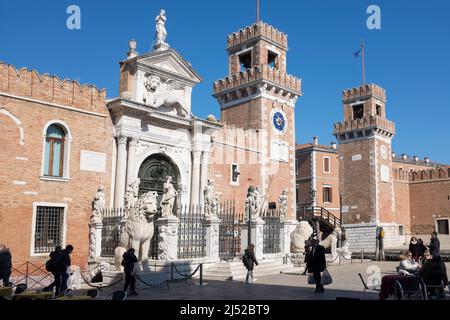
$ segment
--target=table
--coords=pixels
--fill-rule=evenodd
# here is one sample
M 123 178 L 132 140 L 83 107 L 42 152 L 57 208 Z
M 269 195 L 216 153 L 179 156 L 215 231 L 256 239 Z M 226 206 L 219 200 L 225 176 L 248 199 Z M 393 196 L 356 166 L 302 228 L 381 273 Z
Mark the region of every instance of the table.
M 382 278 L 381 285 L 381 290 L 379 295 L 380 299 L 380 300 L 384 300 L 395 293 L 395 282 L 398 281 L 400 282 L 403 288 L 409 288 L 414 286 L 417 284 L 418 278 L 414 276 L 398 275 L 387 275 Z
M 79 301 L 86 300 L 95 300 L 91 297 L 89 296 L 85 296 L 84 295 L 80 296 L 63 296 L 55 299 L 58 300 L 68 300 L 72 301 L 79 300 Z
M 13 294 L 13 289 L 10 287 L 0 287 L 0 296 L 5 297 L 11 297 Z
M 34 292 L 30 291 L 32 292 L 25 292 L 20 294 L 14 295 L 17 300 L 19 300 L 22 298 L 28 298 L 44 300 L 48 300 L 52 298 L 53 298 L 53 292 Z

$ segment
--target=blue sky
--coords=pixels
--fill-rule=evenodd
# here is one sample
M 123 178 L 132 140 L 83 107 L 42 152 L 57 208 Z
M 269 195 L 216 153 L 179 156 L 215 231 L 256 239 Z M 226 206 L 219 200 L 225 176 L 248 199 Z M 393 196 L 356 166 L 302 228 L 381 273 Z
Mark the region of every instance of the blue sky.
M 328 144 L 335 139 L 331 134 L 333 123 L 342 120 L 341 91 L 359 85 L 361 81 L 361 61 L 352 57 L 362 39 L 366 42 L 366 81 L 377 83 L 388 91 L 387 117 L 397 123 L 397 133 L 393 143 L 395 152 L 430 157 L 432 161 L 450 163 L 450 0 L 370 0 L 294 0 L 261 0 L 261 19 L 289 34 L 288 72 L 303 79 L 304 96 L 298 100 L 296 112 L 297 143 L 309 142 L 317 134 L 320 143 Z M 211 113 L 220 116 L 218 104 L 211 96 L 212 82 L 227 75 L 226 35 L 253 23 L 255 19 L 255 0 L 232 0 L 222 1 L 200 0 L 139 0 L 117 1 L 95 0 L 9 0 L 0 0 L 0 60 L 21 67 L 33 68 L 42 73 L 55 74 L 62 78 L 71 78 L 107 89 L 109 97 L 117 96 L 119 71 L 118 62 L 126 57 L 129 39 L 136 38 L 139 53 L 149 52 L 154 36 L 154 19 L 162 7 L 167 10 L 168 43 L 184 56 L 203 78 L 204 82 L 194 89 L 193 108 L 195 114 L 204 117 Z M 66 9 L 72 3 L 81 7 L 81 30 L 67 30 L 66 25 Z M 373 3 L 381 7 L 382 30 L 368 30 L 366 8 Z

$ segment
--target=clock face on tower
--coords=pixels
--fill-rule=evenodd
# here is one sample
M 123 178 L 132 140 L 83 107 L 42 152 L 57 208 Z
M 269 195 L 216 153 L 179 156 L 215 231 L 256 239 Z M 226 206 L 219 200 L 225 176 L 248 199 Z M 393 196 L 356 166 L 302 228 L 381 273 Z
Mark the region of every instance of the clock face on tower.
M 380 152 L 382 159 L 386 160 L 388 155 L 388 151 L 385 145 L 382 145 L 380 151 Z
M 279 135 L 286 133 L 287 129 L 287 117 L 285 113 L 280 109 L 274 109 L 271 114 L 272 127 Z

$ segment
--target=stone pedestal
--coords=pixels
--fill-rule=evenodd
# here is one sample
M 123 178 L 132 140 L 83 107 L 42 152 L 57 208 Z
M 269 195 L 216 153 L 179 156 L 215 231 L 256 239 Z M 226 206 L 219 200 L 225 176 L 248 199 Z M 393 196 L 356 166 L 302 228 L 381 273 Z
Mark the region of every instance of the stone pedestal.
M 255 245 L 255 254 L 256 258 L 261 257 L 262 259 L 264 246 L 263 241 L 263 231 L 265 222 L 261 218 L 251 221 L 251 243 Z M 241 249 L 243 253 L 248 246 L 248 222 L 241 225 Z
M 294 231 L 299 223 L 297 220 L 290 220 L 286 221 L 281 221 L 280 238 L 280 251 L 283 255 L 288 254 L 290 253 L 291 239 L 291 235 Z
M 94 261 L 101 256 L 102 242 L 102 228 L 103 226 L 101 222 L 93 222 L 89 224 L 90 232 L 89 259 Z
M 162 260 L 171 261 L 177 259 L 178 243 L 178 228 L 180 221 L 176 216 L 172 216 L 165 218 L 160 218 L 155 222 L 158 227 L 159 234 L 158 251 L 158 260 Z
M 211 216 L 206 219 L 204 223 L 206 230 L 206 256 L 209 262 L 216 262 L 220 261 L 219 254 L 219 227 L 221 220 L 215 216 Z

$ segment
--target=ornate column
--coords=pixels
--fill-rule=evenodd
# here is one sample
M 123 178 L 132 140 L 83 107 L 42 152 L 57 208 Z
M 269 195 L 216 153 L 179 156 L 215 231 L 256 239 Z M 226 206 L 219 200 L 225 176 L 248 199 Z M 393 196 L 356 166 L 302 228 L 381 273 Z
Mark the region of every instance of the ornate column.
M 127 171 L 127 185 L 131 184 L 135 179 L 135 165 L 136 149 L 137 139 L 133 138 L 131 138 L 128 143 L 128 150 Z
M 218 217 L 214 216 L 210 216 L 205 220 L 204 225 L 206 229 L 206 256 L 209 262 L 216 262 L 220 261 L 219 254 L 219 226 L 221 221 Z
M 202 151 L 198 150 L 195 150 L 192 152 L 193 156 L 192 176 L 191 191 L 191 205 L 197 205 L 199 204 L 200 184 L 200 166 L 201 162 L 200 159 Z
M 256 257 L 261 259 L 263 256 L 264 242 L 263 233 L 265 222 L 263 219 L 251 220 L 251 242 L 256 247 L 254 248 Z M 242 254 L 248 246 L 248 222 L 241 225 L 241 248 Z
M 127 152 L 126 147 L 128 138 L 124 136 L 118 136 L 117 139 L 118 149 L 117 153 L 116 176 L 115 197 L 114 201 L 114 205 L 116 208 L 120 208 L 124 206 L 124 201 L 126 177 L 126 164 Z
M 280 240 L 280 251 L 283 255 L 288 254 L 290 253 L 291 237 L 292 232 L 294 231 L 299 223 L 297 220 L 290 220 L 286 221 L 281 221 Z
M 171 261 L 177 259 L 178 247 L 178 228 L 180 221 L 176 216 L 170 216 L 166 218 L 160 218 L 155 222 L 158 227 L 159 236 L 158 249 L 158 260 L 162 260 Z
M 203 207 L 204 201 L 204 196 L 203 192 L 205 188 L 209 173 L 209 165 L 211 152 L 205 151 L 202 153 L 201 159 L 201 163 L 200 184 L 200 203 Z

